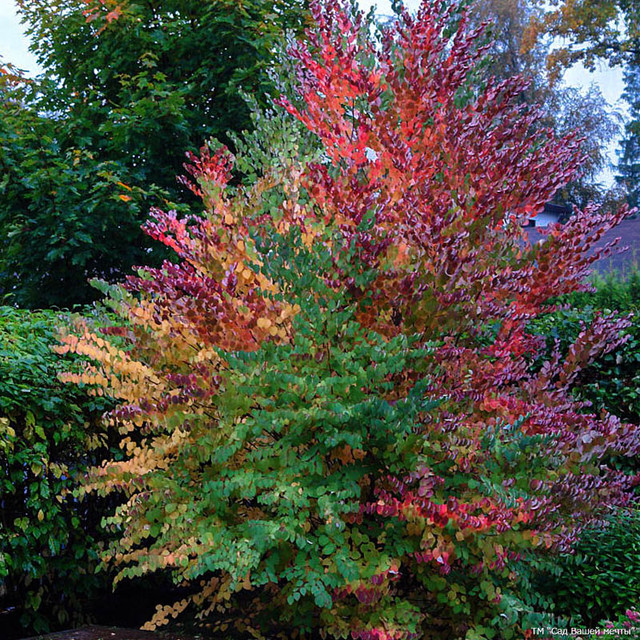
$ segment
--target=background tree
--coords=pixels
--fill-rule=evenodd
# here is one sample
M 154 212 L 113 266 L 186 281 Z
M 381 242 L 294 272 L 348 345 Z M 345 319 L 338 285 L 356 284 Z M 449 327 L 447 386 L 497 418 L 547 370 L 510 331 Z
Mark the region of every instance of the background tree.
M 527 33 L 527 47 L 532 48 L 543 38 L 555 38 L 553 49 L 548 59 L 548 66 L 555 76 L 563 69 L 579 61 L 592 71 L 599 61 L 624 67 L 625 90 L 623 95 L 630 108 L 630 119 L 626 125 L 620 151 L 617 182 L 626 189 L 628 202 L 634 206 L 638 203 L 638 149 L 640 145 L 640 115 L 638 108 L 640 97 L 638 79 L 640 72 L 640 4 L 635 0 L 555 0 L 549 4 L 537 0 L 538 6 L 545 6 L 546 11 L 535 15 L 532 19 Z M 563 44 L 556 46 L 559 39 Z
M 542 13 L 528 0 L 480 0 L 468 3 L 474 24 L 486 23 L 486 37 L 490 53 L 488 69 L 493 77 L 508 78 L 521 73 L 537 80 L 535 90 L 539 90 L 540 76 L 548 53 L 544 44 L 536 41 L 536 46 L 524 49 L 523 44 L 524 37 L 531 21 Z
M 617 179 L 626 191 L 628 203 L 634 207 L 640 206 L 640 64 L 630 64 L 624 73 L 625 89 L 623 95 L 629 106 L 629 120 L 625 126 L 625 134 L 621 146 L 618 167 L 618 175 Z
M 149 261 L 149 246 L 138 229 L 151 206 L 184 199 L 185 193 L 176 182 L 186 151 L 198 149 L 211 135 L 228 141 L 227 133 L 250 127 L 249 110 L 239 93 L 246 90 L 261 104 L 274 86 L 267 71 L 277 44 L 288 29 L 298 30 L 304 21 L 304 2 L 254 0 L 240 4 L 222 1 L 166 0 L 85 3 L 81 0 L 20 0 L 19 6 L 44 76 L 37 81 L 5 86 L 0 119 L 2 182 L 0 193 L 0 235 L 5 249 L 0 260 L 0 286 L 18 304 L 30 306 L 66 305 L 87 301 L 94 297 L 86 278 L 93 276 L 112 278 L 129 271 L 132 264 Z
M 615 194 L 599 182 L 599 174 L 610 166 L 606 148 L 620 133 L 621 116 L 609 106 L 597 87 L 593 85 L 585 91 L 566 86 L 559 78 L 550 76 L 547 64 L 552 52 L 549 41 L 541 38 L 531 41 L 531 24 L 544 18 L 544 11 L 533 0 L 479 0 L 470 4 L 472 22 L 476 25 L 487 23 L 486 36 L 488 51 L 485 67 L 489 76 L 506 79 L 515 75 L 523 75 L 531 82 L 519 97 L 523 103 L 541 106 L 545 116 L 539 125 L 550 127 L 560 136 L 574 130 L 579 130 L 584 137 L 583 150 L 585 157 L 580 174 L 555 195 L 557 203 L 573 205 L 583 208 L 590 202 L 609 203 L 616 198 Z
M 145 189 L 126 185 L 132 174 L 121 162 L 99 158 L 99 152 L 84 146 L 82 139 L 69 139 L 67 134 L 78 122 L 70 118 L 41 113 L 37 105 L 39 90 L 47 83 L 18 81 L 0 88 L 0 166 L 2 173 L 0 184 L 0 232 L 3 250 L 0 256 L 0 287 L 11 303 L 29 306 L 67 305 L 87 301 L 93 297 L 86 279 L 92 276 L 115 277 L 132 265 L 153 258 L 148 254 L 149 243 L 141 241 L 139 226 L 148 206 L 163 193 L 152 185 Z
M 532 47 L 538 38 L 546 35 L 560 39 L 563 44 L 555 48 L 549 59 L 549 66 L 553 69 L 570 66 L 577 61 L 582 61 L 587 68 L 593 70 L 600 60 L 605 60 L 613 65 L 636 64 L 640 58 L 640 7 L 635 0 L 550 0 L 533 0 L 538 7 L 544 7 L 545 11 L 534 16 L 528 31 L 528 44 Z

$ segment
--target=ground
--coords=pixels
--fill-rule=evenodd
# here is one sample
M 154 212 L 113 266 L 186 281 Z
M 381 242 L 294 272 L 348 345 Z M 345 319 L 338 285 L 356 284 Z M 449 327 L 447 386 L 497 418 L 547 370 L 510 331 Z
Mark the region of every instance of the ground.
M 148 632 L 136 630 L 94 626 L 84 627 L 84 628 L 71 631 L 65 631 L 43 636 L 38 636 L 26 640 L 197 640 L 193 638 L 182 634 L 172 634 Z

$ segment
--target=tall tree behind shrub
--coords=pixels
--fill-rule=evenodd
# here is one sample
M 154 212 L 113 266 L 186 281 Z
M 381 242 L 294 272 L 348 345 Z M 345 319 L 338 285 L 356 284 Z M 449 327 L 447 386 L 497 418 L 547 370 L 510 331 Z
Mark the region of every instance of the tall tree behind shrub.
M 548 66 L 558 71 L 580 61 L 590 70 L 594 70 L 600 61 L 623 67 L 625 89 L 623 95 L 629 106 L 629 118 L 625 126 L 619 157 L 617 181 L 624 190 L 631 206 L 638 206 L 638 178 L 640 174 L 640 87 L 637 80 L 640 69 L 640 4 L 635 0 L 555 0 L 548 2 L 541 0 L 533 0 L 535 4 L 544 9 L 531 22 L 528 40 L 530 44 L 550 36 L 562 45 L 555 48 L 548 60 Z
M 623 65 L 636 62 L 640 59 L 640 10 L 635 0 L 554 0 L 550 3 L 535 0 L 535 4 L 544 8 L 541 19 L 532 21 L 530 33 L 531 43 L 537 38 L 548 34 L 555 37 L 562 42 L 549 61 L 550 66 L 568 67 L 581 60 L 589 70 L 594 70 L 599 60 L 605 60 L 614 65 Z
M 640 207 L 640 63 L 640 33 L 638 39 L 638 50 L 634 62 L 629 64 L 624 73 L 625 89 L 623 95 L 629 107 L 629 119 L 625 126 L 625 133 L 620 149 L 617 181 L 623 185 L 627 193 L 627 200 L 632 207 Z
M 24 85 L 18 78 L 0 88 L 0 165 L 3 177 L 0 183 L 0 236 L 3 249 L 0 255 L 0 292 L 6 303 L 35 307 L 66 306 L 86 301 L 95 295 L 88 284 L 88 278 L 94 275 L 115 279 L 134 264 L 150 260 L 151 243 L 141 241 L 140 222 L 150 204 L 162 196 L 162 192 L 153 186 L 131 187 L 126 184 L 131 178 L 130 171 L 121 162 L 103 157 L 80 139 L 68 139 L 64 133 L 78 124 L 65 116 L 61 119 L 39 113 L 32 101 L 41 88 L 35 84 Z
M 16 303 L 27 306 L 65 306 L 90 300 L 95 294 L 86 281 L 94 276 L 112 279 L 130 271 L 132 264 L 150 263 L 150 247 L 139 228 L 150 207 L 186 199 L 189 193 L 177 184 L 186 150 L 196 151 L 210 136 L 225 139 L 228 131 L 240 132 L 250 126 L 249 110 L 240 94 L 242 89 L 262 104 L 273 88 L 268 72 L 275 49 L 287 30 L 299 30 L 304 19 L 304 1 L 200 2 L 196 0 L 127 0 L 121 3 L 75 0 L 19 0 L 20 11 L 32 40 L 32 48 L 46 74 L 36 81 L 15 81 L 0 92 L 0 238 L 4 247 L 0 261 L 0 289 Z
M 107 435 L 99 417 L 111 405 L 106 399 L 89 396 L 80 389 L 63 385 L 57 378 L 59 372 L 71 364 L 51 351 L 62 319 L 53 312 L 30 313 L 0 306 L 0 602 L 2 637 L 11 637 L 13 631 L 20 637 L 62 626 L 68 627 L 84 620 L 90 608 L 90 598 L 100 586 L 104 590 L 108 583 L 106 578 L 93 576 L 99 557 L 98 547 L 100 514 L 96 501 L 81 503 L 62 492 L 73 488 L 78 475 L 87 465 L 99 462 L 106 452 Z
M 548 38 L 531 39 L 531 23 L 544 18 L 545 10 L 534 0 L 476 0 L 471 5 L 471 15 L 475 25 L 487 21 L 486 39 L 489 50 L 486 67 L 489 73 L 502 79 L 523 73 L 531 82 L 519 98 L 523 102 L 542 107 L 545 116 L 540 125 L 551 127 L 559 136 L 578 129 L 584 138 L 583 149 L 585 156 L 580 174 L 558 192 L 555 197 L 562 204 L 583 208 L 592 202 L 605 203 L 610 206 L 620 198 L 620 194 L 599 182 L 599 176 L 611 165 L 606 149 L 620 136 L 622 116 L 609 105 L 595 85 L 583 90 L 565 85 L 561 77 L 549 71 L 546 63 L 553 54 L 553 42 Z
M 575 379 L 594 357 L 616 347 L 626 323 L 597 317 L 577 337 L 565 357 L 552 355 L 534 372 L 530 365 L 545 347 L 528 329 L 531 320 L 546 313 L 545 300 L 578 289 L 593 257 L 585 251 L 625 214 L 583 212 L 552 232 L 545 245 L 525 246 L 522 223 L 577 172 L 582 157 L 574 135 L 559 139 L 536 126 L 539 115 L 518 103 L 523 81 L 491 82 L 476 94 L 469 75 L 483 56 L 463 14 L 436 1 L 424 3 L 416 18 L 405 13 L 374 42 L 363 18 L 337 2 L 314 5 L 316 25 L 290 53 L 300 64 L 301 101 L 280 103 L 319 140 L 323 152 L 316 163 L 299 157 L 295 140 L 286 141 L 254 184 L 239 188 L 229 184 L 233 158 L 224 148 L 208 149 L 191 159 L 192 189 L 206 205 L 202 217 L 183 219 L 157 210 L 146 231 L 175 251 L 180 260 L 129 278 L 112 303 L 121 320 L 103 332 L 80 321 L 59 350 L 85 356 L 84 370 L 64 376 L 118 401 L 108 420 L 121 434 L 126 459 L 91 468 L 82 492 L 122 492 L 125 503 L 105 520 L 117 538 L 104 558 L 119 567 L 119 579 L 163 571 L 194 585 L 196 593 L 170 607 L 160 607 L 150 628 L 191 607 L 213 616 L 217 632 L 237 631 L 265 637 L 324 634 L 357 640 L 398 640 L 417 637 L 482 639 L 523 637 L 525 629 L 541 625 L 545 602 L 529 589 L 530 570 L 571 546 L 581 528 L 604 518 L 610 505 L 631 502 L 634 479 L 605 462 L 640 451 L 639 429 L 609 415 L 588 413 L 570 394 Z

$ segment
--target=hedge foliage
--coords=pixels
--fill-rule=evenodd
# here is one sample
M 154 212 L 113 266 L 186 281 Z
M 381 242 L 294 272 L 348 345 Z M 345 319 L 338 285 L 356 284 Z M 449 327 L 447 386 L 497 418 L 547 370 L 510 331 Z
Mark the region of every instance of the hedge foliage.
M 99 417 L 111 404 L 105 399 L 88 396 L 83 390 L 65 385 L 58 380 L 58 373 L 72 366 L 72 359 L 62 358 L 51 351 L 60 326 L 68 323 L 68 316 L 49 311 L 32 312 L 0 307 L 0 519 L 0 610 L 13 612 L 2 617 L 5 634 L 10 619 L 18 618 L 24 635 L 82 621 L 92 594 L 96 588 L 105 586 L 105 578 L 93 576 L 93 569 L 98 561 L 100 507 L 91 501 L 81 504 L 65 491 L 73 487 L 78 475 L 89 465 L 98 462 L 107 452 L 107 435 Z
M 304 0 L 245 0 L 241 3 L 192 0 L 20 0 L 18 9 L 44 74 L 36 79 L 28 79 L 0 63 L 0 241 L 0 294 L 12 293 L 11 303 L 32 308 L 67 306 L 95 301 L 96 293 L 86 282 L 94 276 L 111 280 L 124 277 L 133 266 L 160 259 L 140 229 L 150 207 L 181 201 L 183 210 L 189 210 L 189 192 L 176 181 L 187 151 L 195 151 L 211 136 L 226 138 L 230 132 L 238 133 L 252 126 L 242 92 L 250 93 L 261 105 L 276 91 L 271 74 L 275 54 L 287 32 L 300 30 L 307 17 Z
M 582 373 L 574 391 L 577 398 L 593 403 L 594 409 L 608 411 L 627 421 L 640 424 L 640 272 L 634 271 L 625 279 L 616 273 L 596 274 L 590 278 L 591 290 L 576 293 L 556 301 L 563 307 L 535 324 L 535 331 L 544 336 L 549 350 L 556 345 L 564 352 L 599 312 L 625 315 L 630 321 L 625 333 L 628 339 L 616 349 L 599 357 Z M 584 531 L 574 553 L 561 558 L 554 573 L 546 574 L 538 584 L 541 591 L 553 597 L 557 610 L 567 615 L 579 615 L 591 625 L 622 614 L 640 602 L 640 515 L 633 511 L 612 512 L 606 526 Z M 615 462 L 633 472 L 640 471 L 640 460 L 635 458 Z
M 558 613 L 570 616 L 580 616 L 581 620 L 590 625 L 595 625 L 601 620 L 610 619 L 637 605 L 640 600 L 640 514 L 636 509 L 629 512 L 619 512 L 612 514 L 606 527 L 599 527 L 585 531 L 577 544 L 573 554 L 564 556 L 558 563 L 556 574 L 547 576 L 536 584 L 540 591 L 553 599 Z

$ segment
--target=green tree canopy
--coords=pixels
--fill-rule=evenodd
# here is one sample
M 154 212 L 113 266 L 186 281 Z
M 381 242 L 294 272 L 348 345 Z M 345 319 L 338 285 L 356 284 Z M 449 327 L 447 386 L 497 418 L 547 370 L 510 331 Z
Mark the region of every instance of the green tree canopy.
M 304 1 L 256 0 L 240 3 L 211 0 L 96 1 L 70 0 L 20 0 L 19 6 L 39 62 L 46 72 L 37 82 L 5 81 L 0 89 L 0 163 L 4 176 L 0 188 L 0 236 L 5 247 L 0 262 L 0 287 L 4 293 L 13 293 L 12 301 L 25 306 L 67 305 L 89 301 L 93 296 L 86 280 L 93 276 L 112 278 L 129 271 L 132 265 L 152 259 L 139 228 L 150 207 L 185 198 L 175 176 L 181 174 L 185 151 L 194 151 L 212 136 L 228 141 L 227 133 L 250 128 L 249 111 L 241 95 L 245 91 L 262 104 L 274 87 L 268 69 L 279 41 L 288 30 L 299 30 L 305 17 Z

